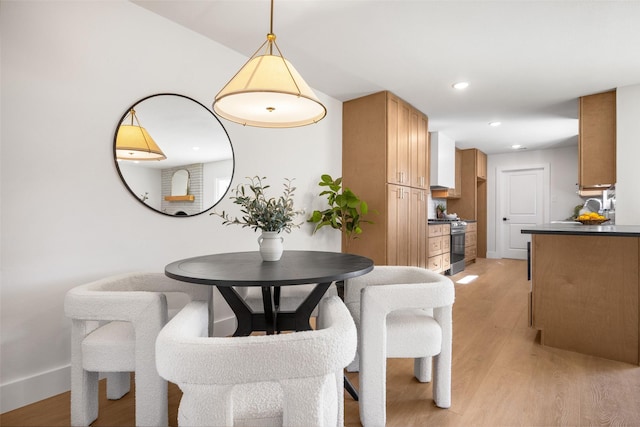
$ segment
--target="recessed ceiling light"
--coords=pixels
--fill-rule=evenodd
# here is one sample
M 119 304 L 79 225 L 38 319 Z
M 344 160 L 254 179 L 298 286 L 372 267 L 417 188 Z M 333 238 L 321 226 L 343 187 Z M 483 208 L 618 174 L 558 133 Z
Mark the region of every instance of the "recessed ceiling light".
M 519 150 L 526 149 L 526 147 L 520 144 L 515 144 L 511 146 L 512 149 Z
M 490 122 L 489 125 L 493 127 L 496 127 L 501 125 L 501 122 L 497 121 L 492 121 L 494 122 Z
M 466 89 L 469 85 L 469 83 L 467 82 L 458 82 L 452 85 L 452 87 L 456 89 L 461 90 Z
M 197 151 L 201 148 L 197 146 L 195 146 L 191 148 L 195 151 Z

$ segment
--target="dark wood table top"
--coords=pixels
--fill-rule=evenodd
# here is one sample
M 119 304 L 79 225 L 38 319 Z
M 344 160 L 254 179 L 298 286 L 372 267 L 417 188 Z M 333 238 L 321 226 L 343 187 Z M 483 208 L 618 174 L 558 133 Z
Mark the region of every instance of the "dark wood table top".
M 216 254 L 190 258 L 173 262 L 165 267 L 166 275 L 175 279 L 192 283 L 220 286 L 235 286 L 294 285 L 316 283 L 324 283 L 343 280 L 365 274 L 373 269 L 373 260 L 357 255 L 336 252 L 304 251 L 285 250 L 280 261 L 263 261 L 259 252 L 244 252 Z

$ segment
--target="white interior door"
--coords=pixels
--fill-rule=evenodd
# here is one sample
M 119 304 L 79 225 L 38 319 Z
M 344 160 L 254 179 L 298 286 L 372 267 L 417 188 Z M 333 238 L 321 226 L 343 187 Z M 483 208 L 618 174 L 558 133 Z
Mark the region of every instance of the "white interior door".
M 503 170 L 499 172 L 500 206 L 497 228 L 501 232 L 501 258 L 527 259 L 527 243 L 530 239 L 530 235 L 521 233 L 522 229 L 544 223 L 548 213 L 546 213 L 547 207 L 548 167 L 544 165 L 528 168 Z

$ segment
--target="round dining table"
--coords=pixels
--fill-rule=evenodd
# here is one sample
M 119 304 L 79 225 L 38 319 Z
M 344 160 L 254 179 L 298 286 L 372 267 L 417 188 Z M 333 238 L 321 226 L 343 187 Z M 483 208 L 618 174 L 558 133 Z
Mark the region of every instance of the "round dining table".
M 263 261 L 259 252 L 222 253 L 202 256 L 175 261 L 165 267 L 165 274 L 169 277 L 182 281 L 211 286 L 208 300 L 209 314 L 209 335 L 213 337 L 213 286 L 217 288 L 236 316 L 237 326 L 234 336 L 244 336 L 256 331 L 264 331 L 268 334 L 287 330 L 294 331 L 311 330 L 310 319 L 312 312 L 332 283 L 363 275 L 371 271 L 374 265 L 371 259 L 357 255 L 344 253 L 300 250 L 302 251 L 284 251 L 280 261 Z M 280 290 L 282 286 L 295 286 L 315 283 L 313 289 L 295 311 L 281 311 L 279 306 Z M 263 300 L 263 312 L 254 312 L 234 287 L 261 287 Z M 345 388 L 354 399 L 358 400 L 357 392 L 345 375 L 344 380 Z
M 269 334 L 279 331 L 299 331 L 311 329 L 309 321 L 312 312 L 332 283 L 365 274 L 373 269 L 373 261 L 366 257 L 346 253 L 298 250 L 286 250 L 279 261 L 263 261 L 259 252 L 243 252 L 214 254 L 185 259 L 173 262 L 165 267 L 165 274 L 169 277 L 182 281 L 216 287 L 233 311 L 237 319 L 237 328 L 233 336 L 244 336 L 256 331 L 264 331 Z M 314 288 L 295 311 L 280 311 L 279 306 L 280 289 L 284 286 L 295 286 L 315 283 Z M 237 291 L 235 287 L 260 287 L 262 291 L 264 312 L 254 312 Z M 209 335 L 213 334 L 213 295 L 212 290 L 209 294 Z

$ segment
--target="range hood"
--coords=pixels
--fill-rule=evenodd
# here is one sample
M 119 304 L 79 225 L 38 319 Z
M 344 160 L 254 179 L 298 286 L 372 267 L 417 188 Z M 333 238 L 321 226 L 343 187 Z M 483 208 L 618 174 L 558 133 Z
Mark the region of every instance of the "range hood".
M 436 189 L 455 188 L 455 141 L 449 137 L 440 132 L 430 132 L 430 187 Z

